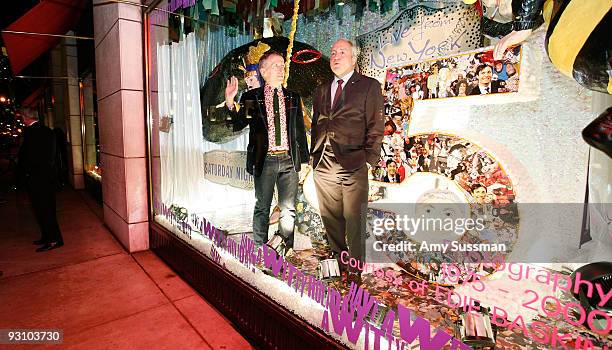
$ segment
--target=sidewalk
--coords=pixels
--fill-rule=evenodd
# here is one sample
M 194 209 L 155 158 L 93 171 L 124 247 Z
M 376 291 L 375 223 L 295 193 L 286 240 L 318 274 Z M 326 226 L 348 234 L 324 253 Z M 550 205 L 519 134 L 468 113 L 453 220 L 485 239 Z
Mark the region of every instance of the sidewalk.
M 0 279 L 0 329 L 38 328 L 63 330 L 63 344 L 45 346 L 50 348 L 75 349 L 253 349 L 250 345 L 223 316 L 190 287 L 151 251 L 127 254 L 101 221 L 101 207 L 83 192 L 64 190 L 58 194 L 58 217 L 65 243 L 64 247 L 43 253 L 36 253 L 32 241 L 40 237 L 26 196 L 9 193 L 6 197 L 8 202 L 0 205 L 0 269 L 3 273 Z M 0 344 L 0 348 L 18 348 L 31 349 L 32 345 L 9 346 Z

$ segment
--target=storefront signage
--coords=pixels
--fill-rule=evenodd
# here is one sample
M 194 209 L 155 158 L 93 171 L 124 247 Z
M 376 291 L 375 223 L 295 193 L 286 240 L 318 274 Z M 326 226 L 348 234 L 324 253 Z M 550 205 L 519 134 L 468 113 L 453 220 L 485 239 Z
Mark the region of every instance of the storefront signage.
M 360 36 L 356 39 L 362 52 L 358 63 L 365 75 L 378 78 L 382 81 L 384 77 L 384 73 L 389 67 L 403 66 L 411 62 L 453 54 L 478 48 L 480 43 L 480 17 L 473 7 L 458 3 L 449 4 L 442 8 L 434 8 L 422 5 L 416 6 L 405 10 L 388 26 Z
M 252 175 L 248 174 L 246 170 L 246 152 L 239 151 L 235 152 L 231 152 L 219 150 L 204 153 L 204 178 L 217 184 L 228 185 L 243 189 L 253 189 L 253 179 Z

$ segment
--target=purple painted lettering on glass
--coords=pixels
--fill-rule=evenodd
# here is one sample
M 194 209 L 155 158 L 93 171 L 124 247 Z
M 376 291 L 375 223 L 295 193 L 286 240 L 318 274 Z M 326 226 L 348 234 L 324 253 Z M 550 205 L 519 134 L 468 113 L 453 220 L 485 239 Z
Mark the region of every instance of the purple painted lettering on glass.
M 203 222 L 204 230 L 201 232 L 205 235 L 203 236 L 208 236 L 208 238 L 212 240 L 213 238 L 214 233 L 216 230 L 216 229 L 211 223 L 204 219 Z
M 376 327 L 373 326 L 369 328 L 372 330 L 374 334 L 374 350 L 380 350 L 380 340 L 381 336 L 384 336 L 384 332 L 380 329 Z
M 362 299 L 361 303 L 357 304 L 357 317 L 359 318 L 363 318 L 367 315 L 377 302 L 375 298 L 368 293 L 368 292 L 364 290 Z
M 291 287 L 293 281 L 294 275 L 298 269 L 290 263 L 287 262 L 287 266 L 288 270 L 286 280 L 288 286 Z
M 398 315 L 401 338 L 410 344 L 419 337 L 419 344 L 421 349 L 426 350 L 438 350 L 443 348 L 443 346 L 451 340 L 451 336 L 445 332 L 438 330 L 435 334 L 433 338 L 430 338 L 431 327 L 429 321 L 417 316 L 413 323 L 410 322 L 410 310 L 398 303 Z
M 348 295 L 343 298 L 341 303 L 339 303 L 337 298 L 331 299 L 332 302 L 329 306 L 330 315 L 334 331 L 341 336 L 346 331 L 348 340 L 355 345 L 364 325 L 364 321 L 363 318 L 357 318 L 353 324 L 353 320 L 354 308 L 350 306 L 349 298 Z
M 272 270 L 273 275 L 276 276 L 278 275 L 284 262 L 283 256 L 278 256 L 275 251 L 266 245 L 263 245 L 264 257 L 264 266 Z
M 382 329 L 387 337 L 391 337 L 392 335 L 394 325 L 395 317 L 395 311 L 391 310 L 389 310 L 386 315 L 384 320 L 381 326 L 381 331 Z

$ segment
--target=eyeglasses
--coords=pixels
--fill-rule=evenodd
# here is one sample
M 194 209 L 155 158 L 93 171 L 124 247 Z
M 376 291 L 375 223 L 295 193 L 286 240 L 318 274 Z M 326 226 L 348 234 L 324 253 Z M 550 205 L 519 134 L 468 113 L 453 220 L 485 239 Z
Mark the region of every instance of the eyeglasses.
M 285 65 L 284 63 L 274 63 L 276 64 L 272 64 L 266 65 L 265 69 L 279 69 L 277 70 L 283 69 L 284 71 Z

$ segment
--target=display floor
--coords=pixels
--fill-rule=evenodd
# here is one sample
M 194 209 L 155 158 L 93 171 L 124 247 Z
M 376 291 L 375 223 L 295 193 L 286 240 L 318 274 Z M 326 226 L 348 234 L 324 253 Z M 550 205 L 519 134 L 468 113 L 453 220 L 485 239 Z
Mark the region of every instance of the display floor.
M 561 306 L 577 302 L 569 292 L 558 289 L 554 291 L 549 284 L 540 283 L 534 280 L 522 280 L 517 283 L 517 275 L 504 271 L 500 271 L 486 277 L 481 288 L 469 283 L 455 287 L 439 286 L 434 283 L 426 283 L 426 290 L 416 286 L 424 281 L 396 265 L 387 264 L 380 266 L 385 276 L 392 276 L 391 281 L 377 277 L 381 272 L 363 274 L 361 286 L 380 302 L 391 309 L 400 304 L 431 323 L 432 330 L 437 328 L 459 338 L 455 330 L 455 323 L 459 318 L 461 307 L 450 307 L 445 293 L 454 293 L 460 297 L 469 297 L 479 300 L 482 306 L 491 308 L 496 307 L 509 315 L 508 319 L 515 320 L 513 326 L 500 328 L 497 334 L 497 349 L 548 349 L 560 346 L 569 349 L 590 342 L 597 347 L 612 346 L 612 336 L 597 334 L 586 327 L 576 326 L 576 314 L 568 308 L 568 317 L 564 318 L 551 301 L 558 300 Z M 320 327 L 324 309 L 307 297 L 305 292 L 301 295 L 283 281 L 281 275 L 274 277 L 264 273 L 253 267 L 244 266 L 234 257 L 216 248 L 221 257 L 219 264 L 232 273 L 240 277 L 277 302 L 312 324 Z M 318 262 L 329 256 L 330 251 L 326 244 L 313 242 L 312 248 L 298 251 L 287 260 L 305 274 L 317 277 Z M 156 220 L 204 254 L 210 256 L 212 242 L 198 233 L 192 233 L 191 238 L 180 233 L 159 215 Z M 345 296 L 349 291 L 349 286 L 344 279 L 325 282 Z M 341 337 L 331 334 L 353 348 L 363 348 L 364 336 L 363 331 L 356 345 L 350 343 L 345 335 Z M 528 303 L 530 291 L 549 300 L 538 307 L 542 298 L 532 305 Z M 566 275 L 568 274 L 533 265 L 533 271 L 538 270 L 540 274 Z M 226 236 L 240 245 L 243 234 L 234 234 Z M 394 336 L 400 337 L 399 321 L 394 321 Z M 537 329 L 531 326 L 538 321 Z M 516 321 L 518 314 L 522 319 Z M 399 277 L 402 283 L 396 283 Z
M 410 289 L 410 281 L 421 281 L 404 271 L 387 267 L 384 271 L 392 270 L 393 279 L 401 277 L 404 282 L 399 287 L 372 274 L 363 274 L 362 286 L 382 303 L 392 309 L 400 304 L 415 312 L 417 316 L 427 319 L 433 327 L 445 330 L 451 335 L 455 334 L 455 323 L 459 318 L 458 310 L 449 307 L 439 300 L 447 301 L 445 297 L 436 296 L 435 286 L 430 285 L 425 293 L 415 292 Z M 584 344 L 584 339 L 590 339 L 593 343 L 603 345 L 606 341 L 609 347 L 612 343 L 612 336 L 604 337 L 598 335 L 583 327 L 577 328 L 566 321 L 551 317 L 537 316 L 533 320 L 538 320 L 552 329 L 556 327 L 557 334 L 570 334 L 563 343 L 569 348 L 574 348 L 579 334 Z M 528 338 L 520 331 L 520 327 L 516 327 L 516 331 L 503 329 L 499 332 L 497 338 L 497 349 L 550 349 L 550 344 L 539 344 Z M 321 258 L 328 255 L 328 249 L 322 245 L 315 248 L 298 252 L 292 262 L 304 272 L 310 274 L 316 274 L 316 267 Z M 344 295 L 349 291 L 349 285 L 343 281 L 335 281 L 330 284 Z M 563 305 L 577 301 L 567 292 L 555 295 Z M 506 303 L 511 304 L 516 303 L 521 294 L 507 295 Z M 394 325 L 395 336 L 399 337 L 399 325 L 397 319 Z M 506 308 L 505 304 L 501 304 L 500 308 Z

